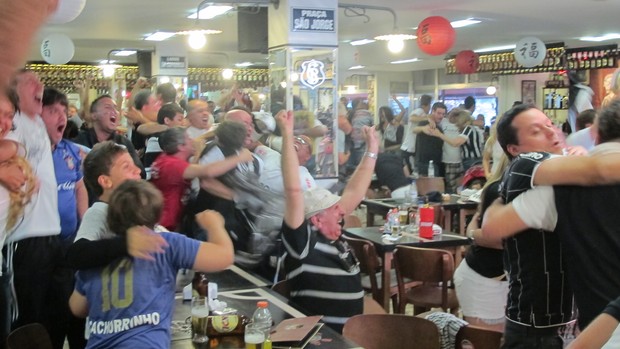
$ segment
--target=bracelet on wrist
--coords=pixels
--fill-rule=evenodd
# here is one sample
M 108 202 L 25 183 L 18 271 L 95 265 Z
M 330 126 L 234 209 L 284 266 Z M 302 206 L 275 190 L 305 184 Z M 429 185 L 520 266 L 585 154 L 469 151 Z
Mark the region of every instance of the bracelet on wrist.
M 377 159 L 377 153 L 371 152 L 366 151 L 364 154 L 365 157 L 368 157 L 373 159 Z

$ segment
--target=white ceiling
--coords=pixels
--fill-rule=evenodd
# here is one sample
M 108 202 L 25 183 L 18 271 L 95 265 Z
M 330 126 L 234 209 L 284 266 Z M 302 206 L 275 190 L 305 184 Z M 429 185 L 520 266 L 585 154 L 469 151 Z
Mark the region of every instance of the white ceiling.
M 576 40 L 582 36 L 595 36 L 619 30 L 620 0 L 382 0 L 351 0 L 345 2 L 363 5 L 391 7 L 398 15 L 397 25 L 400 31 L 415 34 L 414 28 L 425 18 L 432 15 L 440 15 L 451 21 L 472 17 L 484 21 L 477 25 L 456 29 L 457 35 L 455 44 L 448 54 L 455 54 L 461 50 L 511 44 L 526 36 L 537 36 L 547 43 L 563 41 L 569 47 L 615 44 L 616 40 L 597 43 Z M 149 0 L 88 0 L 80 16 L 72 22 L 61 25 L 48 25 L 42 29 L 33 45 L 29 59 L 33 61 L 42 61 L 39 51 L 41 39 L 52 33 L 63 33 L 73 39 L 76 49 L 72 62 L 84 62 L 95 63 L 105 59 L 109 50 L 123 48 L 154 49 L 154 42 L 142 40 L 147 34 L 157 31 L 178 31 L 191 29 L 196 21 L 185 18 L 195 10 L 200 1 L 179 0 L 175 1 Z M 366 24 L 364 17 L 348 17 L 342 8 L 338 10 L 339 30 L 339 58 L 341 71 L 355 65 L 354 56 L 370 71 L 411 71 L 443 66 L 443 56 L 434 57 L 421 53 L 414 41 L 407 41 L 405 50 L 400 55 L 393 55 L 385 49 L 385 42 L 376 42 L 368 45 L 353 47 L 348 42 L 391 32 L 393 26 L 392 15 L 387 11 L 365 10 L 369 20 Z M 189 66 L 224 66 L 227 62 L 223 55 L 208 53 L 212 52 L 227 53 L 230 64 L 245 61 L 266 63 L 266 55 L 237 53 L 237 14 L 231 13 L 209 20 L 201 20 L 203 28 L 223 30 L 223 34 L 209 35 L 207 45 L 202 51 L 189 53 Z M 421 62 L 390 66 L 389 61 L 419 57 Z M 123 63 L 136 63 L 135 56 L 125 57 L 113 57 Z M 184 36 L 169 40 L 185 40 Z

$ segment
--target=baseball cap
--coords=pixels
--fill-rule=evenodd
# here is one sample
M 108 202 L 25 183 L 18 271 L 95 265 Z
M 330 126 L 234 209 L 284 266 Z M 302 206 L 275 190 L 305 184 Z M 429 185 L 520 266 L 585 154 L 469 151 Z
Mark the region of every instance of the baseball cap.
M 340 196 L 333 194 L 328 190 L 323 188 L 317 187 L 318 188 L 313 188 L 304 192 L 304 210 L 305 218 L 307 219 L 322 211 L 331 207 L 340 201 Z

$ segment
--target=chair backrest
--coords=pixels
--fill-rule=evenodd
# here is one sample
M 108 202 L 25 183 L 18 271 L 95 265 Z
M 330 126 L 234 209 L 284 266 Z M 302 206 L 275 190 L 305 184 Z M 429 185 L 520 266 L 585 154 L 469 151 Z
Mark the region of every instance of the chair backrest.
M 446 282 L 451 280 L 454 272 L 454 260 L 452 254 L 446 250 L 426 248 L 421 248 L 405 246 L 398 246 L 394 253 L 394 261 L 397 274 L 405 278 L 408 278 L 414 281 L 431 282 Z
M 430 192 L 437 191 L 441 193 L 445 193 L 445 183 L 443 177 L 418 177 L 416 180 L 417 189 L 418 191 L 418 195 L 425 195 Z
M 376 273 L 379 268 L 379 260 L 374 246 L 371 241 L 349 237 L 350 236 L 341 235 L 344 239 L 351 247 L 354 254 L 360 262 L 360 271 L 364 274 L 369 275 L 373 294 L 379 290 L 379 286 L 377 283 Z
M 440 349 L 439 331 L 436 325 L 430 321 L 421 318 L 408 315 L 392 314 L 365 314 L 351 317 L 344 325 L 343 332 L 344 337 L 367 349 L 378 349 L 390 348 L 392 349 L 411 348 Z
M 470 325 L 459 328 L 461 329 L 457 332 L 455 349 L 467 349 L 471 348 L 480 349 L 499 349 L 500 347 L 503 334 L 500 332 L 490 330 Z
M 272 286 L 271 289 L 281 295 L 288 299 L 290 298 L 290 284 L 288 280 L 287 279 L 283 279 Z
M 34 323 L 25 325 L 16 329 L 9 334 L 7 338 L 7 349 L 53 349 L 52 344 L 48 333 L 44 326 L 38 323 Z
M 353 214 L 349 214 L 351 215 L 346 215 L 344 218 L 344 223 L 343 228 L 363 227 L 361 221 L 358 216 L 357 216 Z

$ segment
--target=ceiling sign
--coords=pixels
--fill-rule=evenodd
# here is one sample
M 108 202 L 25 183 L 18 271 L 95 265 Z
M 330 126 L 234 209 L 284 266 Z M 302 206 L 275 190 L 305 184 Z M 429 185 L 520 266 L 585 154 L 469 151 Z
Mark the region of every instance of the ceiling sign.
M 335 33 L 335 11 L 332 9 L 317 9 L 293 8 L 292 13 L 291 30 L 295 32 L 308 32 Z

